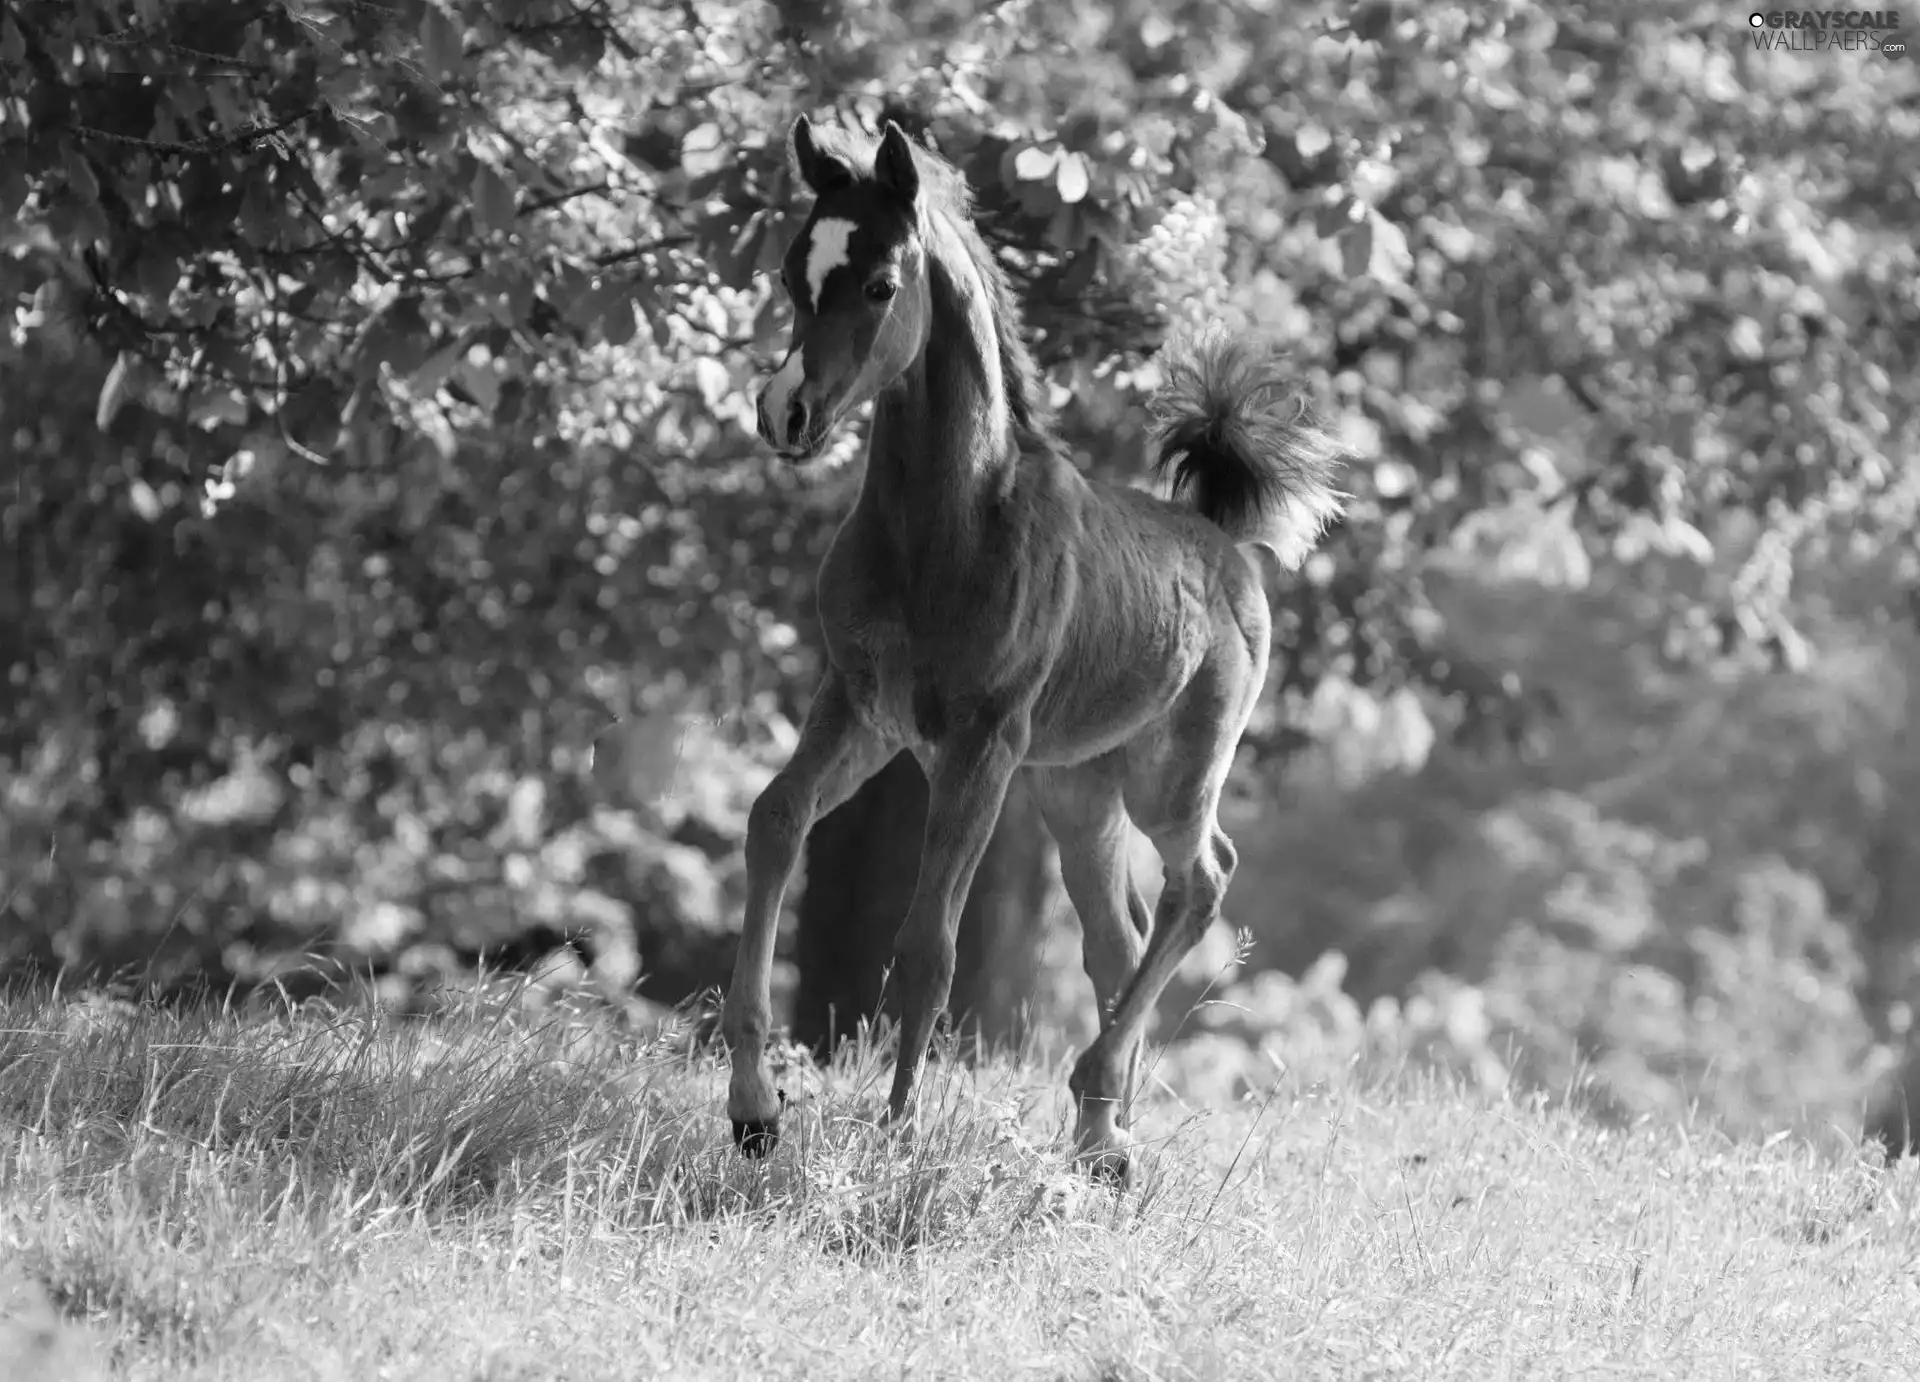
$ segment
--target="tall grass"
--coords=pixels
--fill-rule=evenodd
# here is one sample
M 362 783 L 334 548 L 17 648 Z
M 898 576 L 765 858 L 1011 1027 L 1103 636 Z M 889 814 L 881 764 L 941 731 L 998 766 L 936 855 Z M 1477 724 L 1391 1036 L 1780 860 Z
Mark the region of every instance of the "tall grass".
M 822 1072 L 787 1052 L 788 1139 L 766 1164 L 739 1159 L 727 1134 L 718 1061 L 676 1029 L 642 1035 L 585 1009 L 526 1010 L 514 992 L 481 986 L 429 1020 L 319 1005 L 167 1010 L 17 990 L 0 1001 L 0 1377 L 83 1378 L 95 1364 L 162 1378 L 929 1376 L 1134 1377 L 1288 1375 L 1493 1376 L 1558 1349 L 1635 1376 L 1750 1375 L 1727 1358 L 1865 1375 L 1919 1375 L 1916 1176 L 1793 1143 L 1738 1145 L 1705 1131 L 1601 1130 L 1568 1111 L 1502 1102 L 1412 1070 L 1362 1071 L 1312 1086 L 1281 1077 L 1259 1098 L 1212 1116 L 1162 1103 L 1147 1111 L 1139 1181 L 1123 1195 L 1092 1187 L 1067 1170 L 1064 1073 L 1005 1060 L 935 1061 L 912 1128 L 879 1127 L 890 1052 L 865 1039 Z

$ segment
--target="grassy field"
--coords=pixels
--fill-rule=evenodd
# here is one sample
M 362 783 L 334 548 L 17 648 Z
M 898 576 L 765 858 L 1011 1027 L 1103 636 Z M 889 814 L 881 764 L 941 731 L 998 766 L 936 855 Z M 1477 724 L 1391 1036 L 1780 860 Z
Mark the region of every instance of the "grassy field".
M 765 1167 L 732 1154 L 714 1061 L 674 1041 L 623 1035 L 607 1020 L 527 1015 L 479 996 L 434 1021 L 394 1024 L 360 1013 L 180 1015 L 19 995 L 0 1001 L 0 1382 L 120 1375 L 164 1379 L 904 1378 L 1791 1378 L 1920 1376 L 1920 1171 L 1791 1141 L 1739 1146 L 1701 1130 L 1605 1130 L 1566 1110 L 1473 1096 L 1429 1076 L 1371 1070 L 1209 1113 L 1158 1102 L 1140 1123 L 1151 1146 L 1135 1187 L 1115 1196 L 1065 1172 L 1063 1072 L 1005 1063 L 938 1067 L 914 1136 L 876 1129 L 885 1053 L 863 1049 L 826 1072 L 789 1069 L 791 1137 Z

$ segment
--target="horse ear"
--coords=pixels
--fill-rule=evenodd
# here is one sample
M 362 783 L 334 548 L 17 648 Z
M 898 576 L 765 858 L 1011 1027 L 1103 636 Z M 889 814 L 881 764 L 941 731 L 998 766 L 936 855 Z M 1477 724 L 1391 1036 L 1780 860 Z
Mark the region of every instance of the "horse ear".
M 920 182 L 919 173 L 908 138 L 899 125 L 889 119 L 875 159 L 875 180 L 904 204 L 911 206 L 916 201 Z
M 852 171 L 842 159 L 819 148 L 814 139 L 811 123 L 804 113 L 794 120 L 790 138 L 793 161 L 800 177 L 817 196 L 852 183 Z

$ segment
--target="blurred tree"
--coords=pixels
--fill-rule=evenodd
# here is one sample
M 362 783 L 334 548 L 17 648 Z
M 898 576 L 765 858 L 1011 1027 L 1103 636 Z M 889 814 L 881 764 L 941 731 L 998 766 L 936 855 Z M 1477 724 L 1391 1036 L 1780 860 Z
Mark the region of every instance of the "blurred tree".
M 0 513 L 18 593 L 0 593 L 7 691 L 1 897 L 26 924 L 0 943 L 49 961 L 147 954 L 165 932 L 185 967 L 259 976 L 281 950 L 335 937 L 348 955 L 418 953 L 538 924 L 647 938 L 659 918 L 731 914 L 725 865 L 741 804 L 685 785 L 624 802 L 583 776 L 583 742 L 604 713 L 727 717 L 736 751 L 773 759 L 813 676 L 807 586 L 846 485 L 778 472 L 755 453 L 745 390 L 782 334 L 770 284 L 794 198 L 781 141 L 795 111 L 900 118 L 965 170 L 1062 401 L 1062 429 L 1090 467 L 1140 474 L 1151 349 L 1178 315 L 1227 317 L 1282 340 L 1361 448 L 1350 521 L 1277 601 L 1278 668 L 1257 743 L 1289 744 L 1328 685 L 1382 695 L 1413 681 L 1510 723 L 1529 689 L 1456 655 L 1424 583 L 1439 551 L 1503 575 L 1581 585 L 1598 556 L 1705 555 L 1733 513 L 1765 529 L 1731 581 L 1672 593 L 1675 652 L 1807 655 L 1789 619 L 1794 556 L 1827 542 L 1912 543 L 1920 308 L 1913 65 L 1749 50 L 1740 18 L 1701 4 L 1456 3 L 1087 5 L 606 0 L 317 0 L 268 8 L 227 0 L 21 0 L 0 12 L 0 294 L 8 303 Z M 836 945 L 872 936 L 916 832 L 909 769 L 886 775 L 813 842 L 803 916 L 801 1012 L 870 992 Z M 1038 831 L 1004 829 L 969 916 L 1024 914 L 984 900 L 1044 876 Z
M 1761 651 L 1790 666 L 1807 655 L 1786 601 L 1795 544 L 1841 531 L 1857 542 L 1911 541 L 1917 494 L 1913 373 L 1920 297 L 1908 227 L 1920 206 L 1896 149 L 1919 128 L 1910 76 L 1889 62 L 1812 65 L 1749 49 L 1744 34 L 1711 6 L 1368 5 L 1355 12 L 1203 3 L 1027 13 L 1020 41 L 976 87 L 994 111 L 1045 110 L 1033 170 L 1085 159 L 1095 192 L 1129 149 L 1171 148 L 1198 122 L 1246 133 L 1166 170 L 1176 193 L 1131 252 L 1198 314 L 1238 318 L 1290 342 L 1309 382 L 1342 401 L 1369 453 L 1355 478 L 1353 517 L 1307 580 L 1279 592 L 1282 653 L 1275 684 L 1296 708 L 1328 680 L 1384 689 L 1411 678 L 1462 703 L 1464 734 L 1497 723 L 1518 742 L 1538 701 L 1512 676 L 1488 675 L 1446 643 L 1424 583 L 1426 550 L 1467 546 L 1501 574 L 1583 586 L 1595 541 L 1629 563 L 1648 553 L 1704 559 L 1726 512 L 1759 516 L 1768 532 L 1730 582 L 1676 594 L 1668 614 L 1685 655 Z M 813 841 L 809 873 L 843 880 L 802 902 L 802 932 L 856 926 L 839 889 L 897 917 L 904 894 L 874 861 L 916 848 L 916 785 L 904 768 L 875 781 L 848 809 L 868 826 Z M 1100 417 L 1109 460 L 1114 436 L 1139 435 L 1138 416 L 1104 411 L 1095 381 L 1077 371 L 1069 419 Z M 1024 211 L 1055 214 L 1052 192 L 1019 183 Z M 1005 170 L 968 166 L 992 210 Z M 1025 63 L 1060 50 L 1099 55 L 1062 69 Z M 857 926 L 877 967 L 885 928 Z M 1166 92 L 1191 100 L 1191 112 L 1152 106 Z M 1053 302 L 1032 308 L 1045 339 Z M 848 971 L 813 970 L 824 987 Z

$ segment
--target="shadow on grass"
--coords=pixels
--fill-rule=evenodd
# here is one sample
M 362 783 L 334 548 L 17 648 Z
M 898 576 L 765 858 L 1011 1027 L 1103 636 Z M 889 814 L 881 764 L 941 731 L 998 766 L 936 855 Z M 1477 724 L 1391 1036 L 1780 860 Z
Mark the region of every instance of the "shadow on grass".
M 904 1131 L 878 1126 L 891 1054 L 885 1039 L 866 1036 L 821 1071 L 796 1048 L 780 1053 L 794 1098 L 781 1151 L 763 1164 L 736 1154 L 724 1120 L 722 1055 L 692 1039 L 691 1018 L 639 1034 L 590 1003 L 528 1010 L 519 985 L 481 983 L 425 1019 L 317 1001 L 158 1007 L 23 988 L 0 994 L 0 1237 L 65 1315 L 112 1323 L 119 1338 L 190 1354 L 309 1275 L 346 1272 L 392 1226 L 449 1223 L 523 1253 L 568 1252 L 567 1243 L 750 1220 L 834 1254 L 894 1254 L 1047 1222 L 1093 1201 L 1066 1168 L 1057 1098 L 1001 1065 L 930 1062 L 916 1124 Z M 238 1293 L 234 1274 L 198 1268 L 209 1253 L 260 1254 L 258 1298 Z M 1108 1195 L 1107 1215 L 1129 1212 Z

